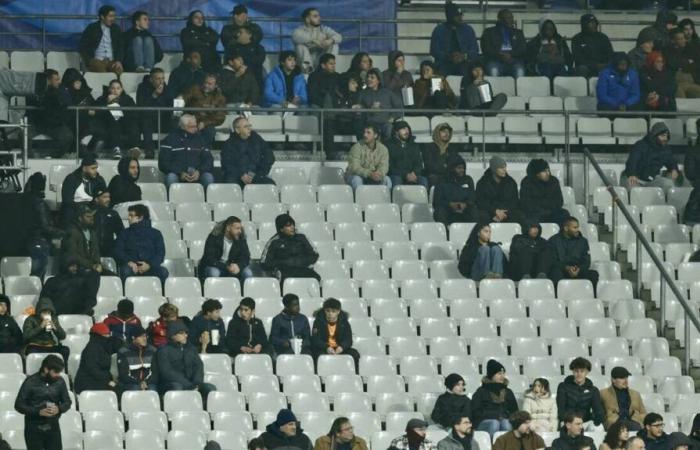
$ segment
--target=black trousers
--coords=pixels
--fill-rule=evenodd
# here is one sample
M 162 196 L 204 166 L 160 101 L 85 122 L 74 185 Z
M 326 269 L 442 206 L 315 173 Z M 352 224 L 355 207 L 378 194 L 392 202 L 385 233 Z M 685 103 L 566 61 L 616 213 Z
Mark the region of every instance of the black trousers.
M 314 278 L 320 282 L 321 278 L 319 274 L 310 268 L 301 267 L 297 268 L 293 267 L 289 267 L 280 269 L 281 274 L 280 285 L 283 285 L 285 278 Z
M 475 212 L 472 208 L 468 208 L 459 213 L 448 207 L 436 207 L 433 214 L 435 222 L 443 223 L 447 226 L 453 223 L 461 223 L 476 222 L 476 216 Z
M 599 275 L 597 271 L 589 269 L 587 270 L 581 270 L 578 277 L 574 278 L 570 277 L 567 272 L 554 269 L 552 275 L 550 279 L 554 282 L 555 288 L 559 280 L 566 279 L 582 279 L 591 281 L 595 291 L 599 279 Z
M 509 264 L 511 276 L 514 281 L 518 281 L 528 274 L 531 278 L 535 278 L 542 273 L 546 275 L 550 273 L 553 259 L 550 251 L 546 249 L 539 251 L 527 249 L 523 251 L 511 252 Z
M 62 450 L 61 431 L 57 420 L 55 424 L 47 425 L 43 424 L 27 423 L 25 425 L 24 435 L 27 450 Z

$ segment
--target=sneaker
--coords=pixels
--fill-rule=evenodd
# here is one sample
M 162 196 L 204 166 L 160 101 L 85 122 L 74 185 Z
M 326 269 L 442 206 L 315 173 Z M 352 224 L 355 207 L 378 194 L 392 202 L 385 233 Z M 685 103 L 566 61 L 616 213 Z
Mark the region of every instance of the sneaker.
M 122 158 L 122 153 L 119 147 L 115 147 L 112 154 L 112 158 L 118 160 Z

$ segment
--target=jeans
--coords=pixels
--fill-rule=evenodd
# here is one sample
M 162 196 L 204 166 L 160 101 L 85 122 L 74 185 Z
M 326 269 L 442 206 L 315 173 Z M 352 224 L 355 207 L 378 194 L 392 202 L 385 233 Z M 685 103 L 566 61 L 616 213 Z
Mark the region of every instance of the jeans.
M 205 192 L 208 185 L 214 183 L 214 178 L 212 173 L 205 172 L 200 173 L 200 178 L 198 182 L 203 185 Z M 173 184 L 183 182 L 185 182 L 180 180 L 179 174 L 173 173 L 168 173 L 165 178 L 165 183 L 168 188 Z
M 205 278 L 232 277 L 237 277 L 243 282 L 247 279 L 253 277 L 253 273 L 250 267 L 246 267 L 241 270 L 238 275 L 233 275 L 226 271 L 221 271 L 218 267 L 207 266 L 204 270 L 205 274 Z
M 43 279 L 47 269 L 49 256 L 50 256 L 50 244 L 46 239 L 40 238 L 31 244 L 29 250 L 29 255 L 31 258 L 31 270 L 30 275 L 39 277 Z
M 134 273 L 132 269 L 127 264 L 119 265 L 119 274 L 123 281 L 130 276 L 155 276 L 160 279 L 161 283 L 165 283 L 165 281 L 169 275 L 169 273 L 167 269 L 163 267 L 151 267 L 150 270 L 143 274 L 138 274 Z
M 473 263 L 471 273 L 473 281 L 479 281 L 484 278 L 487 274 L 492 273 L 503 275 L 504 271 L 504 254 L 499 245 L 484 245 L 479 248 L 476 258 Z
M 521 77 L 525 75 L 525 68 L 523 63 L 519 61 L 514 61 L 510 64 L 508 64 L 496 61 L 491 61 L 486 64 L 486 72 L 488 76 L 496 77 L 497 76 L 511 76 L 515 78 Z
M 499 420 L 495 419 L 487 419 L 480 422 L 477 428 L 478 431 L 485 431 L 489 433 L 492 439 L 495 433 L 501 431 L 511 431 L 512 427 L 508 419 L 503 419 Z
M 391 179 L 386 175 L 381 182 L 375 182 L 369 178 L 365 179 L 357 175 L 351 175 L 347 177 L 347 181 L 352 187 L 353 191 L 357 190 L 358 187 L 365 184 L 376 185 L 382 184 L 386 186 L 390 189 L 392 188 L 392 183 Z
M 209 393 L 213 392 L 217 390 L 216 386 L 210 383 L 202 383 L 198 385 L 198 390 L 202 396 L 203 400 L 204 407 L 206 408 L 207 400 Z M 163 392 L 174 391 L 178 391 L 187 390 L 181 383 L 173 382 L 168 383 L 164 383 L 161 387 Z
M 391 186 L 408 185 L 421 185 L 428 188 L 428 181 L 426 177 L 422 176 L 417 176 L 417 183 L 410 183 L 404 182 L 402 176 L 393 175 L 389 177 L 391 181 Z
M 155 51 L 153 39 L 154 38 L 137 36 L 133 40 L 132 47 L 134 63 L 137 68 L 152 69 L 155 64 Z

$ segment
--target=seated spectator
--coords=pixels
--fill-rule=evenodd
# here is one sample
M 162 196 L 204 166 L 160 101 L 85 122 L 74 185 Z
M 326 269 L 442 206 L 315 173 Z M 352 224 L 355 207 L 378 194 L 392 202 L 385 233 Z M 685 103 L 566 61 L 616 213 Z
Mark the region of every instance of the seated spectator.
M 140 165 L 137 157 L 131 156 L 126 156 L 121 159 L 117 165 L 118 173 L 111 180 L 108 188 L 111 198 L 111 204 L 116 205 L 122 203 L 140 201 L 142 200 L 142 194 L 140 186 L 137 184 L 140 174 Z
M 281 299 L 284 307 L 281 313 L 275 316 L 272 321 L 270 335 L 270 341 L 276 354 L 306 354 L 311 355 L 311 333 L 308 319 L 305 315 L 300 313 L 299 298 L 296 294 L 287 294 Z
M 121 28 L 116 23 L 116 9 L 110 5 L 102 5 L 98 11 L 99 19 L 87 26 L 81 35 L 79 45 L 79 51 L 82 61 L 89 72 L 114 72 L 119 76 L 124 70 L 122 63 L 124 59 L 123 51 L 124 47 Z
M 199 182 L 206 189 L 208 185 L 215 181 L 212 173 L 214 165 L 213 158 L 208 145 L 201 132 L 195 116 L 188 114 L 183 114 L 179 121 L 179 129 L 172 132 L 163 140 L 159 154 L 158 164 L 159 170 L 165 174 L 165 181 L 166 187 L 179 182 L 190 183 Z
M 588 431 L 597 431 L 601 429 L 604 418 L 604 413 L 601 401 L 601 397 L 598 389 L 587 376 L 590 372 L 591 368 L 591 362 L 582 357 L 577 357 L 571 361 L 569 365 L 572 375 L 567 376 L 558 386 L 556 396 L 559 419 L 565 423 L 572 422 L 566 418 L 571 412 L 577 412 L 583 420 L 583 427 Z
M 509 421 L 513 429 L 498 437 L 495 441 L 492 448 L 495 450 L 535 450 L 545 448 L 545 443 L 541 436 L 531 429 L 531 423 L 532 419 L 530 415 L 527 411 L 517 411 L 510 415 Z
M 253 131 L 250 121 L 243 116 L 239 116 L 232 122 L 232 130 L 229 138 L 224 144 L 221 154 L 221 166 L 225 183 L 237 183 L 242 187 L 251 184 L 276 184 L 269 176 L 270 171 L 275 161 L 275 156 L 268 144 L 257 132 Z
M 292 411 L 288 409 L 281 409 L 278 413 L 275 421 L 267 425 L 266 429 L 260 436 L 267 450 L 277 450 L 294 449 L 307 450 L 312 448 L 312 442 L 300 427 L 296 417 Z
M 180 32 L 180 38 L 181 46 L 186 60 L 192 52 L 196 52 L 201 58 L 197 67 L 203 68 L 205 72 L 214 73 L 219 70 L 221 65 L 218 53 L 216 48 L 219 37 L 217 32 L 206 24 L 204 15 L 201 10 L 194 10 L 189 14 L 186 25 Z M 199 84 L 202 80 L 198 80 L 191 84 Z M 173 84 L 172 72 L 169 82 Z M 181 86 L 184 90 L 190 86 Z
M 412 75 L 405 67 L 405 57 L 403 52 L 394 50 L 389 52 L 388 57 L 388 69 L 382 72 L 382 79 L 381 83 L 383 87 L 400 96 L 404 87 L 413 87 L 414 83 Z
M 341 77 L 336 71 L 336 59 L 334 55 L 329 53 L 324 53 L 319 58 L 317 67 L 309 76 L 307 85 L 308 91 L 309 102 L 312 106 L 321 107 L 333 107 L 333 99 L 339 86 Z
M 95 103 L 92 94 L 92 90 L 85 80 L 82 74 L 75 68 L 68 68 L 65 71 L 61 80 L 61 89 L 65 96 L 67 102 L 67 106 L 89 106 Z M 78 113 L 79 120 L 76 120 L 75 113 L 67 115 L 65 118 L 67 124 L 72 133 L 78 130 L 78 136 L 73 138 L 80 139 L 93 134 L 93 122 L 88 110 L 83 110 Z M 90 145 L 94 144 L 94 138 L 89 141 Z
M 546 279 L 552 269 L 553 259 L 552 251 L 549 244 L 545 239 L 541 237 L 542 230 L 539 223 L 533 221 L 523 224 L 522 233 L 513 237 L 510 247 L 509 260 L 509 267 L 510 277 L 515 281 L 534 278 L 541 279 Z
M 434 63 L 428 60 L 421 62 L 420 69 L 420 78 L 415 81 L 414 90 L 414 105 L 416 109 L 452 109 L 456 106 L 457 100 L 453 91 L 446 78 L 437 72 Z M 440 80 L 440 89 L 434 89 L 433 81 L 436 78 Z
M 53 302 L 48 298 L 40 298 L 34 309 L 34 314 L 28 316 L 23 324 L 24 351 L 27 355 L 33 353 L 58 353 L 62 355 L 64 361 L 67 361 L 71 350 L 60 342 L 66 338 L 66 333 L 60 324 Z
M 364 439 L 354 434 L 354 428 L 347 417 L 337 417 L 333 422 L 329 431 L 326 435 L 320 436 L 315 443 L 314 450 L 329 450 L 340 449 L 344 447 L 353 450 L 370 450 Z
M 478 448 L 478 444 L 474 441 L 473 436 L 474 434 L 470 418 L 464 414 L 458 414 L 450 417 L 450 421 L 449 434 L 439 441 L 437 447 L 438 450 L 469 450 Z
M 624 450 L 628 447 L 626 445 L 630 438 L 630 434 L 625 423 L 620 420 L 609 427 L 603 441 L 598 450 Z
M 643 422 L 644 429 L 638 432 L 637 436 L 643 440 L 645 445 L 645 448 L 651 450 L 666 450 L 671 448 L 670 446 L 671 442 L 670 435 L 664 432 L 664 426 L 663 417 L 657 413 L 651 412 L 646 415 Z
M 626 162 L 624 171 L 621 173 L 620 184 L 628 189 L 639 186 L 648 187 L 661 187 L 666 191 L 677 183 L 680 172 L 671 150 L 668 145 L 670 138 L 670 132 L 667 126 L 661 121 L 653 125 L 645 137 L 635 143 L 630 152 Z M 666 172 L 661 172 L 662 167 L 667 168 Z
M 79 365 L 74 382 L 75 392 L 79 394 L 84 391 L 114 391 L 116 387 L 116 383 L 112 378 L 110 371 L 111 365 L 111 356 L 116 348 L 114 342 L 110 337 L 110 329 L 105 323 L 97 323 L 91 327 L 89 341 L 82 352 Z
M 362 90 L 366 88 L 366 78 L 368 73 L 373 67 L 373 61 L 367 52 L 358 52 L 353 57 L 350 64 L 350 68 L 342 75 L 346 80 L 351 77 L 360 79 L 359 89 Z
M 526 391 L 523 406 L 523 410 L 531 415 L 532 420 L 531 425 L 532 431 L 536 433 L 555 432 L 559 427 L 556 401 L 551 394 L 548 380 L 544 378 L 536 378 L 528 391 Z
M 700 440 L 700 414 L 696 414 L 693 419 L 692 425 L 688 436 L 692 440 L 693 445 L 697 445 Z
M 255 301 L 249 297 L 244 297 L 235 311 L 228 325 L 226 333 L 226 347 L 230 356 L 234 357 L 240 354 L 265 354 L 272 355 L 272 349 L 265 330 L 263 322 L 259 318 L 255 317 Z
M 116 310 L 111 312 L 104 321 L 104 324 L 108 326 L 110 331 L 111 336 L 118 339 L 122 342 L 126 342 L 130 336 L 133 336 L 134 331 L 142 326 L 140 318 L 134 314 L 134 303 L 130 300 L 125 298 L 119 301 Z
M 196 108 L 205 108 L 209 111 L 201 111 L 193 112 L 198 124 L 199 132 L 201 136 L 210 147 L 213 144 L 216 133 L 216 128 L 224 122 L 226 114 L 225 108 L 226 104 L 226 100 L 218 86 L 218 79 L 216 75 L 212 74 L 206 74 L 204 81 L 201 85 L 193 86 L 183 94 L 183 98 L 187 107 Z
M 148 344 L 148 333 L 139 325 L 129 330 L 129 344 L 119 349 L 117 356 L 118 378 L 118 388 L 119 392 L 130 391 L 158 391 L 158 379 L 155 361 L 156 359 L 156 348 Z
M 102 95 L 95 102 L 96 106 L 115 108 L 109 111 L 105 110 L 96 111 L 94 124 L 98 148 L 104 146 L 114 159 L 122 158 L 122 149 L 130 149 L 136 146 L 140 140 L 138 134 L 138 113 L 131 111 L 123 111 L 118 107 L 135 107 L 136 105 L 132 97 L 125 93 L 121 81 L 115 79 L 110 81 L 109 86 Z M 103 141 L 105 143 L 100 146 L 99 141 Z
M 512 390 L 507 385 L 504 366 L 494 359 L 490 359 L 487 363 L 486 370 L 486 377 L 482 380 L 482 384 L 475 392 L 472 397 L 472 409 L 474 418 L 473 422 L 477 427 L 477 431 L 487 431 L 492 438 L 497 431 L 509 431 L 513 428 L 508 418 L 518 410 L 518 405 Z
M 574 411 L 569 411 L 563 417 L 564 426 L 561 429 L 559 437 L 554 440 L 551 446 L 553 450 L 578 450 L 587 448 L 592 449 L 596 448 L 595 443 L 593 439 L 583 434 L 584 428 L 584 422 L 581 413 Z
M 149 31 L 149 26 L 150 20 L 147 12 L 139 10 L 132 14 L 132 28 L 126 31 L 123 36 L 123 41 L 125 45 L 124 57 L 125 55 L 124 65 L 125 71 L 148 72 L 155 68 L 155 64 L 162 60 L 163 54 L 158 41 Z
M 58 273 L 46 280 L 40 294 L 40 298 L 47 298 L 52 300 L 58 315 L 65 314 L 80 314 L 92 316 L 100 283 L 100 273 L 95 271 L 80 271 L 77 259 L 69 256 L 61 259 Z
M 645 450 L 645 443 L 643 439 L 637 436 L 632 436 L 625 444 L 625 449 L 628 450 Z
M 412 135 L 410 125 L 405 121 L 401 120 L 394 122 L 393 127 L 394 132 L 392 138 L 387 141 L 386 145 L 389 155 L 389 169 L 388 173 L 391 180 L 392 186 L 405 185 L 421 185 L 427 188 L 428 184 L 427 178 L 422 176 L 423 168 L 423 161 L 419 146 Z
M 665 111 L 676 111 L 676 102 L 675 97 L 677 88 L 675 78 L 665 65 L 665 61 L 663 55 L 659 52 L 654 51 L 647 56 L 645 64 L 640 73 L 641 93 L 641 98 L 646 109 L 650 110 Z
M 452 373 L 446 376 L 444 383 L 447 391 L 438 397 L 431 414 L 431 419 L 436 423 L 448 430 L 458 424 L 453 423 L 455 418 L 468 418 L 472 415 L 471 406 L 471 401 L 465 391 L 465 381 L 460 374 Z M 465 435 L 460 437 L 464 439 Z
M 183 96 L 191 87 L 201 85 L 204 81 L 205 73 L 202 67 L 202 58 L 199 52 L 194 50 L 185 51 L 183 60 L 170 74 L 167 85 L 165 88 L 166 97 L 171 103 L 173 99 Z
M 250 441 L 249 441 L 247 449 L 250 450 L 266 450 L 265 444 L 263 440 L 262 439 L 258 437 L 259 438 L 255 438 Z
M 552 223 L 561 224 L 564 219 L 569 216 L 569 212 L 563 208 L 563 196 L 561 187 L 558 178 L 551 174 L 549 164 L 543 159 L 533 159 L 528 164 L 526 177 L 521 181 L 520 192 L 520 196 L 521 208 L 526 216 L 534 222 L 543 223 Z
M 684 174 L 694 189 L 691 192 L 684 210 L 683 219 L 683 223 L 692 226 L 697 223 L 700 223 L 700 189 L 697 188 L 700 186 L 700 142 L 696 141 L 695 145 L 689 146 L 686 150 L 684 161 Z M 696 130 L 700 130 L 700 119 L 696 123 Z
M 573 217 L 569 217 L 562 222 L 560 232 L 550 238 L 549 241 L 553 254 L 553 263 L 550 278 L 556 287 L 560 279 L 586 279 L 592 282 L 594 290 L 597 284 L 599 276 L 597 271 L 591 269 L 590 247 L 587 240 L 580 232 L 578 220 Z M 560 410 L 560 417 L 563 413 Z
M 286 50 L 279 53 L 279 64 L 268 74 L 264 84 L 263 107 L 274 107 L 293 108 L 308 105 L 308 98 L 306 81 L 297 64 L 295 52 Z M 292 87 L 291 91 L 288 87 Z
M 514 17 L 511 11 L 507 9 L 503 9 L 498 12 L 496 25 L 485 29 L 481 38 L 481 47 L 486 63 L 486 71 L 489 76 L 512 76 L 516 78 L 525 75 L 524 59 L 526 55 L 526 42 L 522 31 L 517 29 Z
M 263 86 L 263 66 L 266 56 L 265 48 L 259 43 L 253 42 L 252 31 L 249 26 L 243 25 L 237 31 L 235 37 L 235 42 L 227 48 L 227 54 L 237 54 L 241 56 L 245 65 L 254 77 L 259 88 Z
M 685 18 L 678 22 L 678 27 L 683 30 L 687 41 L 687 46 L 692 53 L 697 54 L 700 50 L 700 39 L 696 31 L 695 24 L 693 20 L 689 18 Z
M 92 201 L 94 193 L 100 188 L 104 188 L 106 185 L 105 181 L 98 172 L 98 165 L 97 161 L 93 155 L 86 155 L 82 160 L 79 168 L 67 175 L 63 181 L 61 191 L 61 211 L 63 226 L 64 230 L 77 219 L 78 206 L 82 204 L 88 204 Z
M 437 447 L 427 438 L 427 431 L 428 423 L 422 419 L 414 418 L 408 421 L 405 430 L 407 433 L 392 440 L 387 450 L 408 450 L 410 449 L 431 450 Z
M 631 67 L 640 72 L 645 65 L 647 57 L 654 49 L 654 35 L 647 32 L 639 35 L 637 39 L 636 47 L 627 53 Z
M 606 67 L 610 64 L 613 56 L 613 50 L 611 42 L 607 35 L 599 30 L 599 23 L 595 15 L 588 13 L 580 16 L 581 31 L 572 38 L 572 55 L 576 75 L 588 78 L 597 75 Z
M 672 11 L 664 9 L 660 9 L 657 13 L 655 23 L 642 29 L 639 34 L 646 33 L 651 34 L 654 39 L 654 49 L 658 51 L 663 51 L 670 43 L 670 39 L 669 32 L 677 27 L 677 15 Z
M 558 76 L 567 76 L 572 65 L 572 56 L 565 39 L 558 32 L 556 26 L 552 20 L 546 19 L 539 23 L 539 33 L 527 43 L 526 52 L 526 59 L 530 73 L 547 77 L 551 79 Z
M 160 231 L 151 226 L 150 213 L 149 208 L 141 204 L 128 206 L 128 217 L 129 227 L 123 230 L 118 237 L 114 249 L 114 257 L 119 268 L 120 277 L 124 280 L 130 276 L 157 276 L 163 284 L 168 276 L 167 268 L 161 266 L 165 256 L 165 246 L 163 237 Z
M 199 263 L 199 272 L 204 278 L 213 277 L 237 277 L 242 283 L 248 278 L 254 276 L 250 267 L 250 253 L 241 220 L 235 216 L 230 216 L 225 220 L 217 223 L 208 236 L 206 240 L 203 255 Z
M 448 172 L 445 178 L 435 186 L 433 201 L 433 216 L 435 221 L 442 223 L 446 226 L 456 222 L 463 223 L 476 221 L 477 216 L 474 183 L 473 179 L 468 175 L 466 175 L 466 162 L 457 152 L 448 156 Z
M 611 64 L 600 72 L 596 89 L 596 93 L 598 101 L 597 109 L 601 111 L 622 111 L 633 110 L 637 108 L 641 98 L 639 78 L 637 71 L 630 67 L 630 61 L 626 54 L 617 51 L 613 56 Z
M 23 341 L 23 334 L 16 321 L 12 315 L 10 298 L 3 294 L 0 294 L 0 353 L 20 353 Z
M 495 94 L 491 85 L 484 77 L 484 69 L 483 65 L 480 61 L 476 61 L 470 65 L 470 76 L 464 76 L 460 84 L 460 100 L 459 109 L 476 109 L 499 110 L 503 108 L 507 102 L 507 95 L 503 93 Z
M 700 98 L 700 86 L 695 79 L 696 67 L 695 62 L 700 55 L 692 53 L 688 47 L 686 38 L 682 29 L 676 28 L 670 32 L 671 41 L 669 45 L 664 48 L 663 53 L 664 58 L 669 69 L 674 74 L 677 87 L 675 96 L 679 98 Z
M 507 262 L 503 251 L 500 246 L 501 242 L 491 242 L 491 229 L 489 223 L 477 223 L 472 230 L 460 254 L 458 268 L 461 274 L 466 278 L 472 279 L 475 281 L 480 281 L 485 278 L 490 279 L 498 279 L 503 278 L 504 274 L 505 266 Z
M 330 27 L 321 24 L 321 17 L 318 9 L 314 7 L 310 7 L 303 10 L 301 17 L 304 24 L 296 28 L 293 32 L 291 37 L 295 47 L 297 58 L 304 73 L 310 73 L 318 66 L 320 56 L 326 53 L 334 54 L 335 55 L 339 54 L 339 45 L 342 41 L 342 35 Z
M 277 233 L 267 241 L 260 260 L 264 270 L 278 274 L 281 286 L 287 277 L 314 278 L 320 281 L 320 277 L 311 266 L 317 262 L 319 256 L 304 234 L 297 233 L 294 220 L 289 214 L 281 214 L 276 217 L 275 222 Z
M 54 225 L 53 215 L 45 198 L 46 178 L 41 172 L 36 172 L 28 178 L 24 188 L 24 193 L 28 198 L 29 205 L 31 209 L 30 215 L 31 219 L 27 225 L 28 236 L 26 248 L 31 259 L 31 270 L 30 275 L 39 277 L 43 279 L 48 265 L 49 257 L 52 252 L 53 247 L 52 240 L 63 238 L 66 231 Z
M 672 432 L 669 436 L 669 448 L 673 450 L 687 450 L 692 448 L 693 443 L 684 433 L 680 432 Z
M 642 425 L 646 412 L 642 399 L 638 391 L 629 388 L 629 383 L 628 378 L 631 374 L 626 368 L 617 366 L 611 370 L 611 386 L 600 391 L 601 401 L 604 414 L 604 425 L 606 429 L 618 422 L 624 423 L 627 429 L 631 431 L 638 431 L 642 429 Z
M 99 244 L 99 235 L 95 227 L 95 216 L 96 212 L 91 205 L 81 205 L 79 209 L 77 220 L 73 222 L 62 241 L 61 245 L 62 257 L 64 261 L 73 261 L 78 264 L 78 274 L 86 274 L 92 272 L 107 275 L 113 274 L 102 266 L 100 249 Z
M 256 76 L 248 67 L 244 62 L 243 56 L 238 52 L 234 51 L 226 55 L 226 63 L 220 73 L 219 77 L 221 90 L 226 100 L 226 103 L 230 105 L 250 107 L 255 106 L 259 106 L 261 102 L 260 83 Z
M 168 97 L 164 71 L 160 68 L 152 68 L 149 75 L 144 76 L 142 82 L 138 85 L 136 99 L 137 106 L 150 107 L 168 107 L 173 106 L 172 99 Z M 164 133 L 171 130 L 172 112 L 167 111 L 156 112 L 152 111 L 139 112 L 139 121 L 140 129 L 143 139 L 143 146 L 147 158 L 152 159 L 154 156 L 155 144 L 153 138 L 153 133 Z M 158 120 L 159 113 L 160 115 L 160 123 Z
M 370 69 L 367 75 L 366 81 L 367 87 L 360 92 L 358 100 L 360 108 L 381 110 L 392 109 L 402 109 L 403 105 L 400 96 L 385 88 L 381 84 L 381 75 L 378 69 Z M 403 114 L 395 112 L 364 113 L 364 123 L 367 124 L 375 125 L 380 132 L 382 137 L 388 138 L 391 134 L 392 126 L 393 121 L 399 118 Z
M 188 330 L 186 325 L 180 321 L 169 322 L 167 329 L 168 343 L 157 351 L 156 358 L 159 380 L 159 387 L 161 392 L 185 390 L 198 390 L 202 396 L 204 405 L 210 392 L 216 391 L 216 385 L 204 382 L 204 367 L 196 348 L 188 342 Z
M 462 9 L 457 5 L 448 0 L 445 4 L 446 21 L 437 25 L 432 32 L 430 43 L 430 53 L 434 60 L 440 74 L 445 75 L 466 75 L 467 64 L 478 57 L 479 51 L 475 30 L 469 25 L 463 22 Z
M 99 237 L 99 243 L 100 255 L 103 257 L 111 257 L 115 240 L 118 235 L 124 228 L 122 221 L 118 213 L 113 210 L 110 205 L 111 199 L 110 192 L 106 189 L 104 190 L 98 189 L 94 201 L 94 206 L 96 211 L 95 218 L 95 230 Z
M 458 150 L 456 146 L 451 144 L 453 130 L 448 123 L 444 122 L 438 124 L 434 129 L 432 135 L 432 143 L 427 146 L 423 151 L 423 159 L 425 167 L 424 174 L 428 179 L 430 186 L 434 186 L 446 178 L 448 171 L 447 161 L 451 154 L 458 154 Z
M 165 303 L 158 308 L 159 318 L 153 322 L 149 323 L 147 331 L 149 336 L 149 343 L 157 348 L 162 347 L 168 343 L 167 332 L 167 328 L 169 323 L 179 320 L 183 321 L 179 315 L 179 311 L 176 305 L 169 303 Z
M 247 6 L 238 3 L 231 11 L 231 23 L 224 25 L 221 34 L 221 42 L 224 48 L 225 52 L 229 51 L 231 46 L 234 45 L 237 33 L 242 27 L 246 26 L 252 31 L 252 42 L 259 45 L 263 38 L 263 32 L 260 26 L 249 19 Z
M 324 301 L 322 307 L 314 315 L 314 325 L 311 333 L 310 344 L 313 357 L 317 360 L 320 355 L 349 355 L 353 358 L 356 368 L 358 368 L 360 356 L 357 350 L 352 347 L 352 329 L 348 320 L 349 314 L 342 310 L 340 301 L 334 298 L 329 298 Z
M 225 327 L 223 319 L 221 319 L 221 311 L 223 306 L 219 300 L 213 299 L 207 299 L 203 303 L 200 311 L 192 320 L 189 326 L 189 342 L 198 349 L 200 354 L 225 353 Z
M 352 146 L 348 155 L 348 165 L 346 169 L 345 176 L 347 183 L 351 185 L 354 192 L 359 187 L 365 184 L 372 185 L 377 185 L 382 184 L 391 189 L 392 183 L 388 175 L 389 167 L 389 154 L 388 150 L 379 140 L 379 133 L 377 127 L 371 124 L 364 127 L 364 139 L 356 143 Z
M 359 104 L 359 97 L 362 81 L 357 74 L 349 76 L 346 74 L 339 76 L 339 83 L 332 98 L 332 104 L 334 108 L 347 110 L 348 111 L 330 115 L 332 120 L 323 122 L 328 126 L 332 126 L 330 133 L 326 132 L 325 138 L 326 152 L 333 148 L 334 144 L 330 144 L 330 139 L 334 134 L 339 135 L 356 135 L 362 124 L 359 113 L 351 112 L 353 106 Z
M 518 191 L 517 184 L 513 178 L 508 174 L 505 160 L 497 156 L 493 156 L 489 162 L 489 167 L 477 183 L 476 188 L 476 201 L 480 216 L 480 220 L 487 223 L 492 222 L 496 222 L 523 223 L 523 214 L 519 207 Z
M 75 145 L 74 133 L 75 127 L 71 128 L 71 122 L 68 118 L 75 113 L 69 114 L 70 99 L 66 90 L 61 87 L 61 79 L 59 73 L 52 69 L 44 70 L 47 82 L 47 87 L 42 96 L 27 99 L 28 105 L 40 108 L 35 111 L 26 111 L 37 134 L 43 134 L 48 136 L 54 141 L 49 154 L 52 158 L 59 158 L 65 154 L 74 151 Z

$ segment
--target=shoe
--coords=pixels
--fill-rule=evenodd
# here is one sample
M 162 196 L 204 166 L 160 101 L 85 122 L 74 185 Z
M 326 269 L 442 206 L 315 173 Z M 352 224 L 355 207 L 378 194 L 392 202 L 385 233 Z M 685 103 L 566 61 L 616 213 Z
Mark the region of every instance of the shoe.
M 122 153 L 119 147 L 115 147 L 112 154 L 112 158 L 118 160 L 122 158 Z

